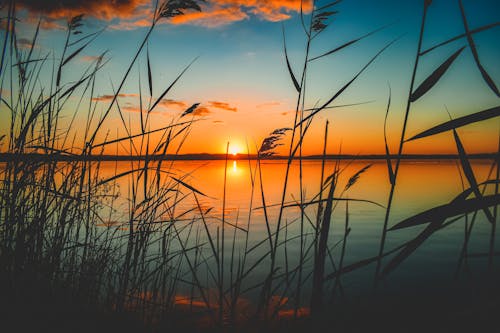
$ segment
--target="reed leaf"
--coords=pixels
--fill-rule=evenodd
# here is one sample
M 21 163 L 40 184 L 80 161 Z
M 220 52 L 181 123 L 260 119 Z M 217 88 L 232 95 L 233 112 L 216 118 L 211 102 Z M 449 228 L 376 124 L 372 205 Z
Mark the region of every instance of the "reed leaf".
M 148 80 L 148 84 L 150 96 L 153 96 L 153 90 L 152 73 L 150 61 L 149 48 L 149 43 L 147 46 L 147 53 L 146 51 L 147 59 L 147 66 Z
M 196 58 L 191 61 L 181 72 L 176 78 L 163 92 L 158 98 L 153 105 L 149 108 L 148 113 L 152 111 L 162 100 L 165 96 L 173 87 L 184 74 L 198 58 L 197 56 Z
M 454 200 L 447 204 L 432 208 L 408 218 L 398 223 L 389 229 L 387 230 L 392 231 L 412 227 L 428 223 L 432 221 L 443 219 L 473 212 L 477 210 L 496 205 L 500 203 L 500 195 L 494 195 L 482 196 L 482 199 L 475 198 L 464 200 Z
M 410 99 L 411 102 L 414 102 L 420 98 L 430 90 L 440 79 L 444 75 L 451 65 L 465 48 L 465 46 L 459 49 L 440 65 L 430 76 L 425 79 L 415 91 L 411 94 Z
M 392 94 L 390 84 L 389 87 L 389 94 L 386 112 L 384 120 L 384 139 L 386 156 L 386 160 L 388 171 L 388 175 L 390 183 L 394 186 L 395 184 L 395 176 L 390 156 L 391 156 L 388 144 L 387 135 L 387 123 L 389 111 L 390 111 L 391 101 Z
M 408 243 L 396 256 L 392 258 L 382 271 L 381 275 L 386 276 L 395 269 L 415 251 L 421 245 L 436 231 L 440 229 L 441 225 L 445 222 L 445 216 L 432 221 L 420 234 Z
M 341 2 L 343 0 L 337 0 L 335 1 L 334 1 L 324 5 L 321 7 L 315 10 L 317 11 L 321 11 L 333 6 Z
M 289 74 L 296 89 L 299 94 L 301 92 L 301 88 L 300 85 L 297 80 L 296 77 L 293 72 L 288 56 L 288 54 L 286 46 L 285 31 L 284 26 L 282 26 L 283 40 L 284 53 L 287 66 L 289 73 Z
M 410 141 L 434 135 L 441 133 L 474 123 L 490 119 L 496 117 L 500 116 L 500 105 L 489 109 L 474 113 L 469 115 L 454 119 L 438 125 L 422 132 L 405 141 Z
M 495 94 L 500 98 L 500 92 L 497 87 L 493 80 L 483 66 L 480 61 L 478 52 L 472 35 L 469 29 L 465 11 L 463 5 L 462 0 L 459 0 L 459 5 L 466 35 L 473 57 L 480 72 L 483 78 L 486 83 Z
M 371 58 L 355 76 L 340 89 L 326 102 L 323 105 L 312 112 L 295 125 L 295 129 L 299 127 L 304 123 L 328 106 L 336 99 L 356 80 L 382 53 L 399 39 L 399 37 L 386 45 Z
M 448 44 L 452 42 L 460 39 L 467 36 L 468 35 L 464 33 L 456 36 L 438 44 L 425 50 L 420 53 L 420 57 L 440 47 Z M 470 34 L 474 34 L 480 32 L 490 29 L 494 27 L 500 26 L 500 22 L 495 22 L 469 31 Z
M 479 190 L 477 181 L 463 145 L 457 132 L 454 128 L 453 130 L 454 138 L 460 158 L 461 165 L 465 175 L 476 198 L 481 199 L 483 196 Z M 490 223 L 494 223 L 495 219 L 493 217 L 491 213 L 488 208 L 482 208 L 485 214 L 490 222 Z
M 190 185 L 179 179 L 172 176 L 171 177 L 172 179 L 188 189 L 199 194 L 203 196 L 208 197 L 208 196 L 194 187 Z
M 127 140 L 128 140 L 150 134 L 165 130 L 170 128 L 180 126 L 186 124 L 194 122 L 192 121 L 185 121 L 187 122 L 183 122 L 174 124 L 168 126 L 153 130 L 147 131 L 146 132 L 128 136 L 108 141 L 103 142 L 92 146 L 94 148 L 95 148 Z
M 354 39 L 339 46 L 333 49 L 318 56 L 312 58 L 308 60 L 310 62 L 335 53 L 345 48 L 362 40 L 384 29 L 388 27 L 390 25 L 385 25 L 366 34 Z

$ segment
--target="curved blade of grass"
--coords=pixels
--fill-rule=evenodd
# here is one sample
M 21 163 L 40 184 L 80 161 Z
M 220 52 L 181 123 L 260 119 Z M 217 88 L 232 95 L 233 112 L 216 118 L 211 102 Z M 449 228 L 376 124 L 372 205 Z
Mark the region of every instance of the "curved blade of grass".
M 158 98 L 153 105 L 149 108 L 148 113 L 152 111 L 161 101 L 165 96 L 172 88 L 184 74 L 192 65 L 198 58 L 197 56 L 196 58 L 191 61 L 181 72 L 176 78 L 163 92 Z
M 31 60 L 32 55 L 33 51 L 35 48 L 36 42 L 39 34 L 41 22 L 41 17 L 38 22 L 32 42 L 30 47 L 29 52 L 27 59 L 28 62 L 32 61 Z
M 440 229 L 441 225 L 445 222 L 445 218 L 441 218 L 431 222 L 418 236 L 413 239 L 393 258 L 389 262 L 384 268 L 381 273 L 382 276 L 386 276 L 395 269 L 415 251 L 421 245 L 436 231 Z
M 432 47 L 431 47 L 420 53 L 420 57 L 434 50 L 435 49 L 448 44 L 452 42 L 460 39 L 467 36 L 468 35 L 464 33 L 449 39 Z M 471 35 L 472 34 L 473 34 L 487 30 L 497 26 L 500 26 L 500 22 L 494 22 L 496 23 L 489 24 L 469 31 Z
M 319 12 L 330 7 L 335 5 L 341 2 L 343 0 L 337 0 L 335 1 L 334 1 L 330 3 L 326 4 L 323 6 L 315 10 L 318 12 Z
M 143 168 L 136 168 L 138 169 L 134 169 L 123 172 L 109 178 L 102 180 L 95 185 L 96 187 L 99 186 L 103 185 L 112 181 L 128 175 L 136 172 L 140 172 L 144 171 Z
M 146 54 L 147 58 L 147 64 L 148 80 L 148 84 L 150 96 L 153 96 L 153 91 L 152 74 L 150 61 L 149 50 L 149 44 L 147 44 L 147 50 Z
M 82 46 L 75 51 L 65 59 L 62 63 L 60 67 L 62 67 L 65 65 L 75 57 L 89 45 L 105 30 L 101 30 L 95 33 L 95 35 L 93 34 L 92 33 L 93 37 Z
M 411 94 L 410 99 L 411 102 L 415 102 L 417 100 L 429 91 L 440 79 L 446 72 L 451 65 L 465 48 L 465 45 L 459 49 L 453 54 L 434 71 L 430 76 L 425 79 L 415 91 Z
M 283 204 L 283 208 L 300 207 L 308 207 L 306 206 L 327 202 L 327 199 L 322 199 L 320 200 L 314 200 L 306 202 L 300 203 L 292 203 L 288 202 Z M 373 204 L 382 208 L 386 208 L 384 206 L 374 201 L 369 200 L 365 199 L 347 198 L 341 197 L 333 197 L 334 202 L 335 201 L 346 201 L 357 202 L 368 203 Z M 266 208 L 281 206 L 281 204 L 272 204 L 270 205 L 266 205 Z M 254 210 L 259 210 L 265 208 L 262 206 L 260 207 L 254 208 Z
M 389 111 L 390 111 L 391 101 L 392 94 L 390 84 L 389 86 L 389 94 L 386 112 L 384 120 L 384 139 L 386 155 L 386 160 L 388 171 L 389 180 L 392 185 L 395 185 L 395 177 L 390 156 L 391 156 L 388 144 L 387 135 L 387 123 Z
M 381 54 L 389 47 L 396 42 L 400 38 L 396 38 L 385 46 L 373 56 L 363 68 L 347 83 L 339 90 L 325 103 L 314 111 L 310 113 L 307 117 L 305 117 L 299 122 L 295 126 L 295 128 L 300 127 L 304 123 L 328 106 L 337 98 L 357 79 L 375 60 Z
M 180 126 L 185 124 L 194 122 L 194 120 L 190 121 L 188 121 L 174 124 L 164 127 L 146 132 L 128 136 L 116 139 L 97 144 L 92 146 L 94 148 L 103 146 L 127 140 L 138 137 L 142 137 L 142 136 L 150 134 L 174 127 Z
M 470 163 L 465 150 L 458 134 L 454 128 L 453 131 L 455 141 L 459 155 L 462 168 L 471 188 L 477 199 L 482 199 L 482 195 L 478 187 L 477 181 Z M 485 214 L 490 222 L 490 223 L 494 223 L 495 219 L 493 217 L 491 213 L 488 208 L 482 208 Z
M 312 58 L 308 60 L 310 62 L 321 58 L 330 55 L 339 51 L 368 37 L 386 28 L 391 25 L 385 25 L 368 33 L 350 41 L 343 44 L 333 49 L 318 56 Z
M 299 94 L 301 92 L 301 88 L 294 74 L 289 60 L 286 46 L 285 31 L 284 26 L 282 26 L 283 37 L 283 41 L 284 53 L 287 66 L 289 73 L 295 88 Z
M 378 259 L 379 261 L 379 256 L 374 256 L 376 257 L 367 258 L 346 266 L 341 269 L 334 272 L 326 276 L 325 280 L 330 280 L 338 277 L 343 274 L 351 272 L 364 267 L 370 264 L 377 262 Z M 399 246 L 392 250 L 385 253 L 381 256 L 382 258 L 387 256 L 405 247 L 408 243 L 406 243 Z
M 171 177 L 172 179 L 188 189 L 199 194 L 203 196 L 208 197 L 208 196 L 192 186 L 179 179 L 172 176 Z
M 487 72 L 481 63 L 479 57 L 477 49 L 471 33 L 469 29 L 464 8 L 463 5 L 462 0 L 459 0 L 459 5 L 461 13 L 465 31 L 469 45 L 473 55 L 473 57 L 480 72 L 484 80 L 493 92 L 500 98 L 500 92 L 497 87 L 493 80 Z
M 473 212 L 477 210 L 496 205 L 500 203 L 500 194 L 484 196 L 481 199 L 475 198 L 464 200 L 453 201 L 447 204 L 435 207 L 415 215 L 400 222 L 387 230 L 392 231 L 407 228 L 428 223 L 434 220 L 439 220 L 459 215 Z
M 500 106 L 499 106 L 485 110 L 469 115 L 454 119 L 441 124 L 431 128 L 416 135 L 405 141 L 410 141 L 434 135 L 451 130 L 470 124 L 500 116 Z

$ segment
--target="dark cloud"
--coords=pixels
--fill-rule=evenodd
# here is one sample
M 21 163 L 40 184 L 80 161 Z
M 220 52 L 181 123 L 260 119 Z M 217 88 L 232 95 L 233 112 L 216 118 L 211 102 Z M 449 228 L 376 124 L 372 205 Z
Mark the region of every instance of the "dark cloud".
M 103 101 L 101 102 L 111 101 L 114 97 L 114 95 L 103 95 L 101 96 L 100 96 L 92 98 L 93 101 Z M 118 97 L 124 98 L 127 97 L 131 97 L 131 98 L 140 96 L 137 94 L 127 94 L 123 93 L 118 95 Z
M 45 27 L 58 28 L 62 27 L 53 21 L 59 19 L 68 19 L 76 15 L 83 14 L 107 21 L 115 20 L 118 22 L 111 26 L 117 29 L 131 29 L 150 25 L 152 12 L 153 0 L 51 0 L 47 1 L 39 0 L 19 0 L 15 2 L 21 7 L 30 11 L 44 14 L 44 21 Z M 173 24 L 191 24 L 209 27 L 215 27 L 247 19 L 252 15 L 268 21 L 281 21 L 289 18 L 291 13 L 300 11 L 301 0 L 211 0 L 202 6 L 202 12 L 190 11 L 169 20 Z M 310 1 L 304 1 L 304 10 L 308 12 L 311 8 Z

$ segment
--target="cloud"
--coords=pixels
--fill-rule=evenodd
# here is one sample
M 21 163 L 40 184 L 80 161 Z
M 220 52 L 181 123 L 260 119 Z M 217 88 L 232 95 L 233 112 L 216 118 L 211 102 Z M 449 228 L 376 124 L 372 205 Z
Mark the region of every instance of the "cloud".
M 152 2 L 149 0 L 77 0 L 55 1 L 25 0 L 19 0 L 15 3 L 33 12 L 42 13 L 53 19 L 67 19 L 83 13 L 96 18 L 109 21 L 115 18 L 126 19 L 135 18 L 149 13 Z
M 141 112 L 140 108 L 136 106 L 126 106 L 121 108 L 122 111 L 130 113 L 139 113 Z M 156 111 L 152 111 L 148 113 L 151 115 L 161 115 L 162 113 Z M 144 114 L 148 111 L 146 110 L 141 111 L 143 112 Z
M 198 106 L 191 114 L 195 116 L 202 116 L 210 114 L 215 111 L 212 109 L 217 109 L 234 112 L 237 112 L 237 108 L 232 106 L 228 103 L 219 101 L 209 101 L 203 105 Z M 169 109 L 180 111 L 184 111 L 188 109 L 193 103 L 186 101 L 170 99 L 164 99 L 160 101 L 159 106 Z
M 164 107 L 167 108 L 172 108 L 178 110 L 184 110 L 188 108 L 188 103 L 183 101 L 176 100 L 170 99 L 162 99 L 159 104 L 159 105 Z
M 24 49 L 31 49 L 32 44 L 32 40 L 30 40 L 26 38 L 18 38 L 17 40 L 17 44 L 19 48 Z
M 93 62 L 97 61 L 101 59 L 101 56 L 93 56 L 89 55 L 85 55 L 81 57 L 80 60 L 84 62 Z
M 189 115 L 196 116 L 205 116 L 217 112 L 214 109 L 229 111 L 233 112 L 237 112 L 237 107 L 231 107 L 229 103 L 218 101 L 210 101 L 199 106 Z M 193 103 L 189 101 L 178 100 L 172 99 L 162 99 L 157 105 L 163 109 L 164 112 L 166 108 L 167 109 L 177 111 L 186 111 Z M 125 107 L 122 107 L 123 110 L 127 112 L 139 112 L 139 107 L 130 103 L 125 103 Z M 113 97 L 112 95 L 104 95 L 97 97 L 93 98 L 94 101 L 111 101 Z M 120 94 L 119 97 L 138 97 L 138 94 Z M 158 113 L 158 107 L 154 110 Z M 215 120 L 214 123 L 218 123 Z
M 55 1 L 25 0 L 17 0 L 17 4 L 33 13 L 43 13 L 46 27 L 60 28 L 54 21 L 61 19 L 67 19 L 82 13 L 104 21 L 114 22 L 110 27 L 116 29 L 132 29 L 150 25 L 152 12 L 153 0 L 77 0 Z M 209 27 L 216 27 L 247 19 L 253 16 L 263 20 L 276 22 L 288 19 L 292 14 L 300 11 L 301 0 L 212 0 L 201 4 L 202 12 L 188 11 L 183 15 L 174 17 L 168 21 L 173 24 L 188 24 Z M 311 8 L 311 1 L 304 1 L 304 11 L 309 12 Z
M 256 106 L 256 108 L 260 109 L 265 108 L 273 107 L 282 105 L 282 103 L 278 101 L 272 101 L 264 103 L 263 103 Z
M 231 107 L 228 103 L 215 101 L 208 101 L 209 105 L 215 108 L 233 112 L 237 112 L 237 108 L 235 107 Z
M 111 101 L 114 97 L 114 95 L 103 95 L 96 97 L 92 98 L 93 101 L 103 101 L 101 102 Z M 140 95 L 136 94 L 130 94 L 122 93 L 117 96 L 123 98 L 128 97 L 137 97 Z
M 194 116 L 202 116 L 207 115 L 212 113 L 212 111 L 208 108 L 204 106 L 200 106 L 194 110 L 192 114 Z

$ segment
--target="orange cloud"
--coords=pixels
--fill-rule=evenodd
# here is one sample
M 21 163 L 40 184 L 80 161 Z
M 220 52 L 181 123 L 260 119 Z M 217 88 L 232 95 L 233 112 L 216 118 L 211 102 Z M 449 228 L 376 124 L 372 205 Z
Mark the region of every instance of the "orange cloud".
M 179 110 L 185 110 L 187 107 L 188 109 L 188 103 L 183 101 L 176 100 L 170 99 L 162 99 L 159 104 L 159 105 L 164 107 L 167 108 L 173 108 Z
M 222 102 L 213 101 L 209 101 L 209 105 L 215 108 L 233 112 L 237 112 L 237 108 L 235 107 L 231 107 L 228 103 Z
M 196 108 L 192 114 L 194 116 L 202 116 L 207 115 L 212 113 L 212 112 L 209 108 L 202 106 L 198 106 L 200 107 Z
M 83 13 L 104 21 L 116 21 L 110 28 L 119 29 L 132 29 L 150 25 L 154 0 L 78 0 L 56 1 L 20 0 L 16 2 L 23 8 L 27 9 L 31 12 L 43 13 L 46 27 L 61 28 L 54 20 L 67 19 Z M 174 17 L 168 21 L 173 24 L 189 24 L 210 27 L 216 27 L 247 19 L 252 15 L 264 20 L 276 22 L 290 18 L 292 14 L 300 11 L 301 0 L 212 0 L 205 3 L 201 2 L 202 12 L 188 11 L 181 15 Z M 310 11 L 312 7 L 312 2 L 306 0 L 303 5 L 306 12 Z
M 280 106 L 282 103 L 278 101 L 271 101 L 269 102 L 263 103 L 256 106 L 256 108 L 260 109 L 263 108 L 267 108 L 271 107 Z

